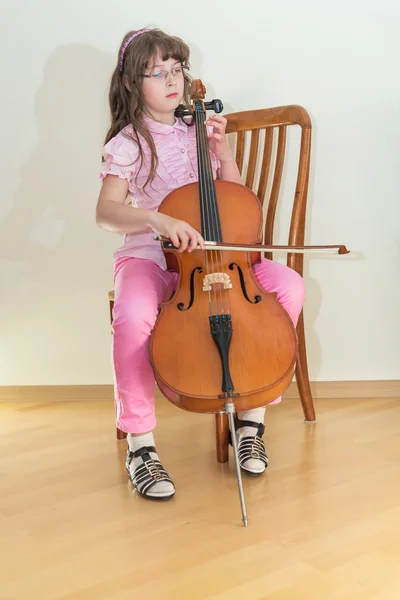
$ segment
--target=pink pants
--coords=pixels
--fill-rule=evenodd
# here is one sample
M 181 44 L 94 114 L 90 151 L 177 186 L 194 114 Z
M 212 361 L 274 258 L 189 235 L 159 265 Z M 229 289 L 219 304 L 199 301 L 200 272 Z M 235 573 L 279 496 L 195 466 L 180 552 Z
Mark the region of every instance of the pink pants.
M 171 296 L 177 279 L 177 273 L 162 270 L 157 264 L 150 260 L 125 257 L 117 260 L 115 264 L 115 299 L 113 315 L 113 341 L 112 348 L 117 419 L 117 427 L 125 432 L 138 434 L 148 432 L 155 428 L 156 423 L 154 399 L 155 379 L 150 360 L 149 349 L 150 336 L 158 314 L 160 302 Z M 264 259 L 254 266 L 254 273 L 260 286 L 267 291 L 276 292 L 278 299 L 296 325 L 304 300 L 304 288 L 303 279 L 293 270 L 279 263 Z

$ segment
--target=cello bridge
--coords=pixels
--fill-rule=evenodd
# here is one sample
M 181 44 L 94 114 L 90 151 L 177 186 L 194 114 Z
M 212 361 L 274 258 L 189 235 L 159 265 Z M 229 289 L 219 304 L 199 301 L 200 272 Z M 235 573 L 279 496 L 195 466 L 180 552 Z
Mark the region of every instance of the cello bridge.
M 222 283 L 225 290 L 226 289 L 232 289 L 232 284 L 229 276 L 225 273 L 213 273 L 205 276 L 203 280 L 203 291 L 207 291 L 211 290 L 211 286 L 215 284 Z

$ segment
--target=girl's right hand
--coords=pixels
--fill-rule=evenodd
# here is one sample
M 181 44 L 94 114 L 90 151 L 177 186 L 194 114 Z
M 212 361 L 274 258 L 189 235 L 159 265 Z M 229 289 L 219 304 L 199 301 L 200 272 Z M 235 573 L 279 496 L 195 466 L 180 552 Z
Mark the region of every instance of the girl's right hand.
M 203 251 L 205 249 L 204 240 L 200 233 L 197 231 L 187 223 L 164 214 L 157 212 L 152 212 L 150 225 L 156 233 L 169 239 L 180 252 L 186 251 L 191 252 L 199 245 Z

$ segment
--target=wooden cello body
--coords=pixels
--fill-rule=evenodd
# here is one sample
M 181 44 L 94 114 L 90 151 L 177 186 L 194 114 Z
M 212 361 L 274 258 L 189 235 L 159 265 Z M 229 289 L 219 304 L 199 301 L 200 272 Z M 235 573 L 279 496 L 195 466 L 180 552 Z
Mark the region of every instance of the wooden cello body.
M 256 252 L 240 253 L 232 251 L 198 251 L 181 253 L 169 247 L 165 253 L 173 255 L 180 275 L 176 292 L 169 301 L 163 304 L 151 338 L 151 357 L 157 380 L 162 390 L 173 403 L 184 409 L 195 412 L 216 413 L 225 409 L 225 401 L 234 397 L 236 410 L 243 410 L 266 405 L 284 392 L 292 380 L 296 361 L 296 333 L 289 316 L 279 303 L 275 293 L 269 293 L 260 288 L 253 275 L 252 266 L 261 256 Z M 233 243 L 252 245 L 261 243 L 262 227 L 261 205 L 254 193 L 239 184 L 216 180 L 214 187 L 223 240 Z M 190 223 L 197 231 L 202 231 L 198 183 L 182 187 L 168 195 L 161 204 L 159 211 Z M 211 235 L 203 230 L 206 239 L 212 239 Z M 220 333 L 212 333 L 218 326 Z

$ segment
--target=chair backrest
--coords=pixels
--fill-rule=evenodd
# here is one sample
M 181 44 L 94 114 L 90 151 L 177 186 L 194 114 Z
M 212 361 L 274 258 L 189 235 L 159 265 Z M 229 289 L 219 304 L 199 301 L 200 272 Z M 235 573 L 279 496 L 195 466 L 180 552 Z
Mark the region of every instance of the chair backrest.
M 304 245 L 306 208 L 309 177 L 311 141 L 311 120 L 306 110 L 302 106 L 293 105 L 258 110 L 238 112 L 225 115 L 227 122 L 227 134 L 236 134 L 236 161 L 242 176 L 244 172 L 244 158 L 246 146 L 249 142 L 249 152 L 247 169 L 244 184 L 254 190 L 263 206 L 265 202 L 268 182 L 270 191 L 266 207 L 266 218 L 264 232 L 264 244 L 273 244 L 273 234 L 276 210 L 281 187 L 282 175 L 285 157 L 287 130 L 288 126 L 301 126 L 301 137 L 296 186 L 293 202 L 288 240 L 288 245 Z M 303 254 L 288 254 L 287 264 L 301 275 L 303 274 Z M 264 129 L 264 143 L 260 144 L 260 134 Z M 273 152 L 273 142 L 277 135 L 276 152 Z M 267 258 L 272 258 L 272 253 L 266 253 Z M 254 179 L 259 171 L 258 182 Z

